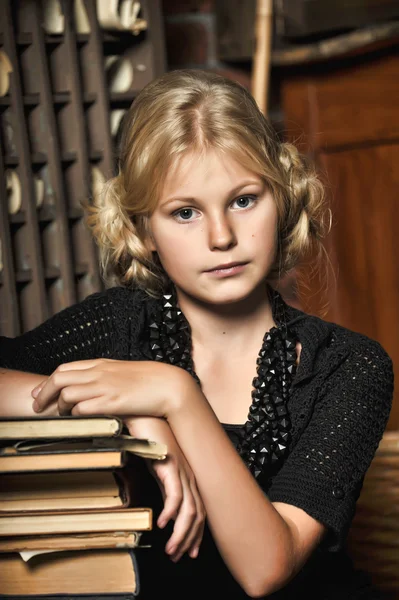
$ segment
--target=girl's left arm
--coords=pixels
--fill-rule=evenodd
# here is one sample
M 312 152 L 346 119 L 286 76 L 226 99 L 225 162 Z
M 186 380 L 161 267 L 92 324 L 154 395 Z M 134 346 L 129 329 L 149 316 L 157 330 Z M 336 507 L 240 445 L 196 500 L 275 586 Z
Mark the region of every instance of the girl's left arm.
M 192 377 L 182 378 L 182 390 L 167 416 L 171 428 L 195 475 L 197 485 L 206 509 L 208 522 L 219 550 L 230 571 L 250 597 L 263 597 L 283 587 L 300 569 L 323 537 L 326 528 L 301 509 L 284 503 L 271 503 L 248 470 L 232 444 L 198 386 L 192 386 Z
M 335 367 L 318 393 L 312 416 L 283 465 L 275 477 L 266 497 L 234 449 L 208 404 L 202 400 L 200 389 L 178 395 L 183 401 L 170 412 L 168 419 L 175 436 L 194 472 L 214 537 L 222 555 L 231 572 L 249 595 L 255 597 L 266 595 L 282 587 L 296 574 L 323 537 L 326 549 L 336 550 L 344 545 L 365 474 L 373 458 L 388 421 L 393 397 L 393 376 L 392 361 L 379 344 L 359 335 L 347 355 L 335 355 Z

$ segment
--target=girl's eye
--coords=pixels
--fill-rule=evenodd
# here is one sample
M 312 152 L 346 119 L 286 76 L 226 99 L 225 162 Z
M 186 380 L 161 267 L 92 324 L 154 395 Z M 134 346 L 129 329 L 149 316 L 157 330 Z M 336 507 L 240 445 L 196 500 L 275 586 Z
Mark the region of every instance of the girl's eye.
M 188 222 L 192 221 L 195 216 L 196 211 L 193 210 L 195 209 L 187 208 L 183 208 L 173 214 L 174 217 L 180 222 Z
M 236 204 L 238 208 L 243 208 L 243 209 L 247 208 L 255 203 L 257 197 L 253 196 L 242 196 L 238 198 L 233 202 L 233 205 Z

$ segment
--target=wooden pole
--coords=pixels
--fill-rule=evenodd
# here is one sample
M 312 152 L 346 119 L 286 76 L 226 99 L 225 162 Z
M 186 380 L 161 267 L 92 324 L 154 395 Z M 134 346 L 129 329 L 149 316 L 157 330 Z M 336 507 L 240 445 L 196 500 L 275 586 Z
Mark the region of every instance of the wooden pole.
M 270 62 L 272 35 L 272 18 L 273 0 L 257 0 L 255 24 L 255 41 L 256 43 L 253 62 L 252 81 L 252 93 L 260 109 L 266 117 L 267 114 L 269 89 Z

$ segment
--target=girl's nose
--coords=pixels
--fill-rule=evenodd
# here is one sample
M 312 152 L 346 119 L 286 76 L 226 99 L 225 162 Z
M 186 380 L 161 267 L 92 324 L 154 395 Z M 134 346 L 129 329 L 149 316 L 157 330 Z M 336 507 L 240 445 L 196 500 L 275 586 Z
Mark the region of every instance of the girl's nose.
M 227 250 L 236 245 L 236 235 L 232 226 L 227 217 L 225 215 L 211 219 L 209 225 L 209 246 L 211 250 Z

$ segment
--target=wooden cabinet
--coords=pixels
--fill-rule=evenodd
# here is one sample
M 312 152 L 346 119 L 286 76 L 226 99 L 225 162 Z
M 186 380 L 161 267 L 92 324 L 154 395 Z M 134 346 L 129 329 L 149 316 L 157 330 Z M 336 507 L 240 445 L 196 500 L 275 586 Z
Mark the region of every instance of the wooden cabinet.
M 357 48 L 331 59 L 324 57 L 305 64 L 298 63 L 279 70 L 286 134 L 290 140 L 303 142 L 301 149 L 313 154 L 322 174 L 333 214 L 333 226 L 325 244 L 335 273 L 328 283 L 328 310 L 326 318 L 378 340 L 392 357 L 397 381 L 399 381 L 399 88 L 399 42 L 397 37 Z M 315 315 L 321 312 L 321 300 L 311 282 L 308 291 L 302 293 L 301 299 Z M 390 430 L 399 428 L 399 386 L 397 386 L 389 426 Z

